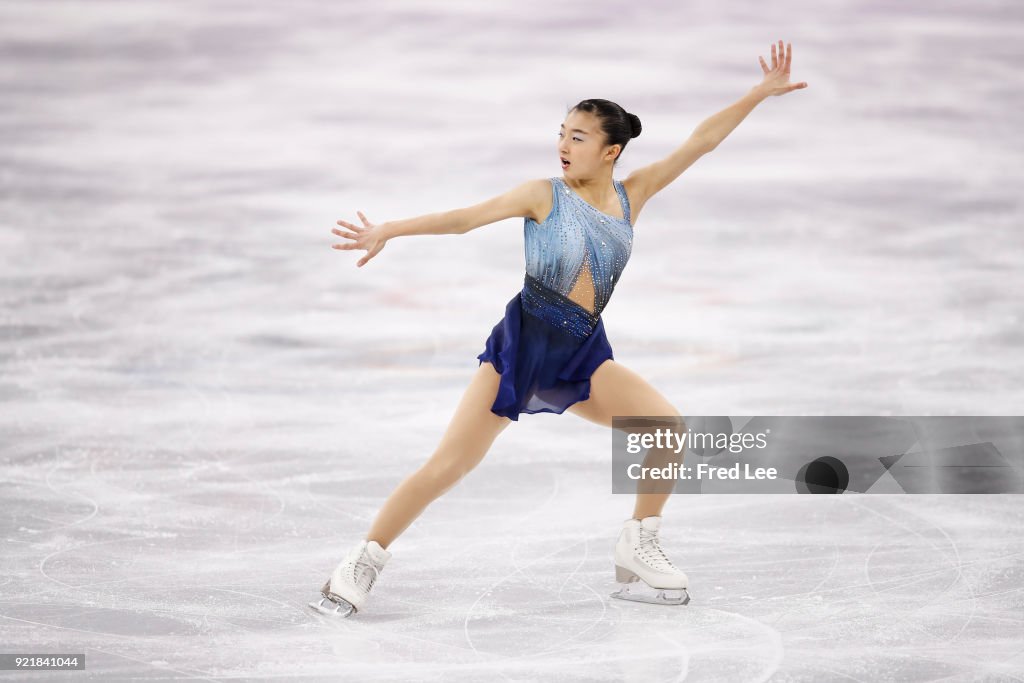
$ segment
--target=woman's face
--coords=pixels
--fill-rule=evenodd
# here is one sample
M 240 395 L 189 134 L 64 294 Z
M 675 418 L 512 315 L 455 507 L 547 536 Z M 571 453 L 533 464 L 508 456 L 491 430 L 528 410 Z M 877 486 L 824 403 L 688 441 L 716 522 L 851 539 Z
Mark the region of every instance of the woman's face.
M 580 177 L 595 176 L 601 167 L 607 164 L 612 164 L 619 150 L 619 145 L 606 146 L 604 133 L 600 130 L 599 121 L 592 113 L 573 110 L 567 117 L 559 129 L 558 138 L 558 151 L 564 174 Z M 570 162 L 566 166 L 565 161 Z

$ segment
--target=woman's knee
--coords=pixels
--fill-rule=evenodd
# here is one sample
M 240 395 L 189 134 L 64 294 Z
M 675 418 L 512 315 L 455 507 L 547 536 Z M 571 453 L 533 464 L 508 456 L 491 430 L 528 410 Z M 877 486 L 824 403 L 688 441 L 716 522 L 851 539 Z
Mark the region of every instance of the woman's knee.
M 683 432 L 687 430 L 687 426 L 684 417 L 680 414 L 678 410 L 673 407 L 672 406 L 670 414 L 669 412 L 666 417 L 670 423 L 670 428 L 677 432 Z
M 445 491 L 453 487 L 472 470 L 473 466 L 463 459 L 455 457 L 440 457 L 434 456 L 420 468 L 419 475 L 433 488 Z
M 654 433 L 666 429 L 678 434 L 687 431 L 687 426 L 684 418 L 673 406 L 661 406 L 656 411 L 644 412 L 638 416 L 640 422 L 636 425 L 637 431 Z

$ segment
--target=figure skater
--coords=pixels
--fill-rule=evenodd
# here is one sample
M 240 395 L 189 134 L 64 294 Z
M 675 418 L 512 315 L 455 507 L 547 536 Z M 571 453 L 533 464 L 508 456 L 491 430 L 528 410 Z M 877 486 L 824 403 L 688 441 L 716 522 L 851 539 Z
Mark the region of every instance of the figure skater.
M 465 477 L 483 458 L 500 432 L 522 414 L 571 412 L 597 424 L 611 427 L 613 416 L 668 416 L 678 429 L 686 429 L 675 406 L 639 375 L 614 360 L 601 317 L 631 253 L 633 226 L 646 203 L 704 155 L 713 150 L 764 99 L 807 87 L 807 82 L 789 83 L 792 47 L 771 45 L 771 68 L 759 57 L 764 79 L 737 102 L 703 121 L 685 142 L 669 156 L 632 172 L 623 182 L 613 180 L 612 171 L 629 140 L 642 132 L 640 118 L 607 99 L 586 99 L 572 107 L 560 127 L 557 145 L 563 176 L 524 182 L 506 193 L 470 207 L 374 225 L 359 211 L 362 227 L 340 220 L 332 232 L 348 241 L 332 248 L 368 252 L 355 264 L 360 268 L 381 252 L 389 240 L 405 235 L 460 234 L 511 217 L 524 217 L 526 271 L 523 289 L 513 297 L 486 341 L 477 369 L 434 453 L 390 494 L 365 537 L 351 549 L 321 589 L 321 597 L 309 606 L 329 614 L 347 616 L 363 608 L 373 584 L 391 556 L 388 546 L 435 500 Z M 637 494 L 632 518 L 625 522 L 614 551 L 617 580 L 623 585 L 615 597 L 667 604 L 688 603 L 688 579 L 666 556 L 657 540 L 663 507 L 672 488 Z

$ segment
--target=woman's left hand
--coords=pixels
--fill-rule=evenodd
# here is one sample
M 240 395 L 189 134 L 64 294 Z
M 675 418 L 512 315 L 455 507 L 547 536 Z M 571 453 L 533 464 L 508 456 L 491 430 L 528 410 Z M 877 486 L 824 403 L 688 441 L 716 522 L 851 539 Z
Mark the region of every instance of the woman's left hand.
M 778 46 L 778 55 L 776 51 L 776 44 L 772 44 L 771 51 L 772 67 L 769 69 L 764 59 L 759 56 L 759 60 L 764 74 L 764 79 L 757 87 L 766 95 L 777 96 L 785 94 L 797 89 L 807 88 L 807 82 L 790 83 L 789 81 L 792 52 L 791 44 L 787 44 L 787 49 L 783 50 L 783 43 L 779 39 Z

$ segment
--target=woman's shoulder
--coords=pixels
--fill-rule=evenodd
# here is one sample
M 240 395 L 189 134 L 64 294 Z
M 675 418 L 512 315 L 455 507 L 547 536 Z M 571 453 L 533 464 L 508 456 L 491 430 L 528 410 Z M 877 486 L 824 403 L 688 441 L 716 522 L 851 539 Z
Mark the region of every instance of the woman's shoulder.
M 532 222 L 539 225 L 546 222 L 554 210 L 557 193 L 556 189 L 560 179 L 555 177 L 527 181 L 531 188 L 533 210 L 531 215 L 526 217 L 527 223 Z

